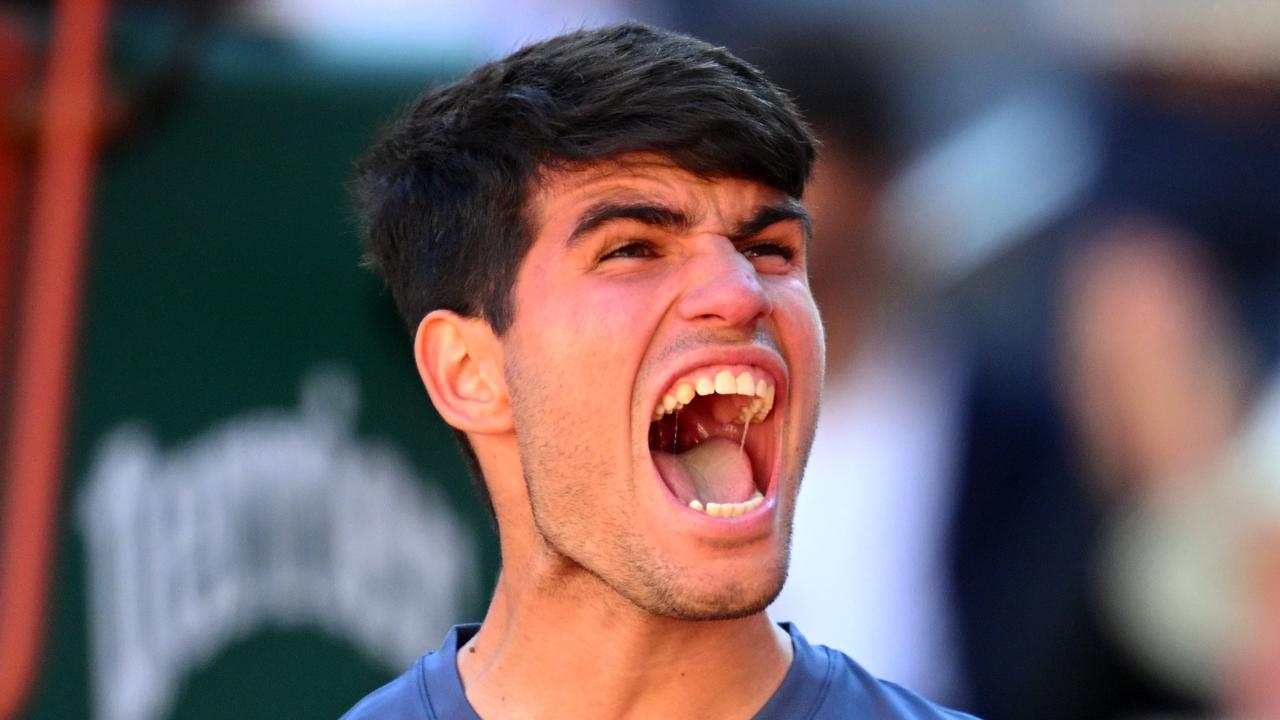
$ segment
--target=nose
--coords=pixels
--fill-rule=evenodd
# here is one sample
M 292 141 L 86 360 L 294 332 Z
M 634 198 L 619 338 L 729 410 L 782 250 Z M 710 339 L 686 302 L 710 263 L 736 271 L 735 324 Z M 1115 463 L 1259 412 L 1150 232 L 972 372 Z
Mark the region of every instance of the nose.
M 698 254 L 690 260 L 685 269 L 686 288 L 676 305 L 681 318 L 713 327 L 735 328 L 749 326 L 759 319 L 772 313 L 772 303 L 753 264 L 726 237 L 714 247 Z

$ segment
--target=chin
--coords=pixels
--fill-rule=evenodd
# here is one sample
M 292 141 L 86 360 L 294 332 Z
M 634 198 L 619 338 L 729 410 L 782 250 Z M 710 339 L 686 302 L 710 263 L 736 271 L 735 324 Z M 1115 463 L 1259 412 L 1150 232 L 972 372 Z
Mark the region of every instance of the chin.
M 782 560 L 765 571 L 761 571 L 758 564 L 746 571 L 727 573 L 719 577 L 713 572 L 675 582 L 648 583 L 637 592 L 622 592 L 634 605 L 653 615 L 679 620 L 698 621 L 732 620 L 750 616 L 764 611 L 779 594 L 786 579 L 787 563 L 784 553 Z

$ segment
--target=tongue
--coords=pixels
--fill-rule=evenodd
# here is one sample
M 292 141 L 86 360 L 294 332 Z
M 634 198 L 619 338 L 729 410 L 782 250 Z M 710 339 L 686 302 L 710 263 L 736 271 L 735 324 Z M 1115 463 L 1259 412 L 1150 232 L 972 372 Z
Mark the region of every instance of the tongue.
M 750 499 L 756 490 L 749 459 L 736 442 L 725 438 L 713 437 L 678 455 L 654 451 L 653 457 L 660 473 L 674 494 L 684 503 L 696 498 L 703 502 L 738 503 Z

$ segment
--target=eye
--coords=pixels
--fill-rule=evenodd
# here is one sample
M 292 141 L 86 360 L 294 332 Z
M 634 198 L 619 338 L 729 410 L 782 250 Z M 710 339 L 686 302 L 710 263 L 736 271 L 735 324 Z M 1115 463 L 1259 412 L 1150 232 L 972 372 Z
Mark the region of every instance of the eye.
M 646 241 L 627 241 L 606 250 L 600 257 L 600 261 L 604 261 L 619 258 L 647 258 L 656 257 L 657 253 L 653 245 Z
M 762 242 L 749 245 L 743 248 L 741 252 L 749 258 L 777 258 L 784 262 L 789 262 L 795 257 L 795 250 L 788 245 L 780 243 L 770 242 Z

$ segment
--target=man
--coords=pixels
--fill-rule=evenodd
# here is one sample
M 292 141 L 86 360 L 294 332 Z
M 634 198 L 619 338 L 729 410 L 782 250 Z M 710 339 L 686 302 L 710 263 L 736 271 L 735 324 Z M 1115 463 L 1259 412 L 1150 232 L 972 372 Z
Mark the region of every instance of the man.
M 814 155 L 814 142 L 788 100 L 754 69 L 723 50 L 677 34 L 630 24 L 562 36 L 524 49 L 420 98 L 361 163 L 359 189 L 367 220 L 369 248 L 414 335 L 414 355 L 428 393 L 443 418 L 459 432 L 499 531 L 503 569 L 483 624 L 454 627 L 441 648 L 348 712 L 348 718 L 954 718 L 904 689 L 874 679 L 844 655 L 808 643 L 794 627 L 773 625 L 763 612 L 785 581 L 792 509 L 815 424 L 823 367 L 823 335 L 806 279 L 807 214 L 799 201 Z

